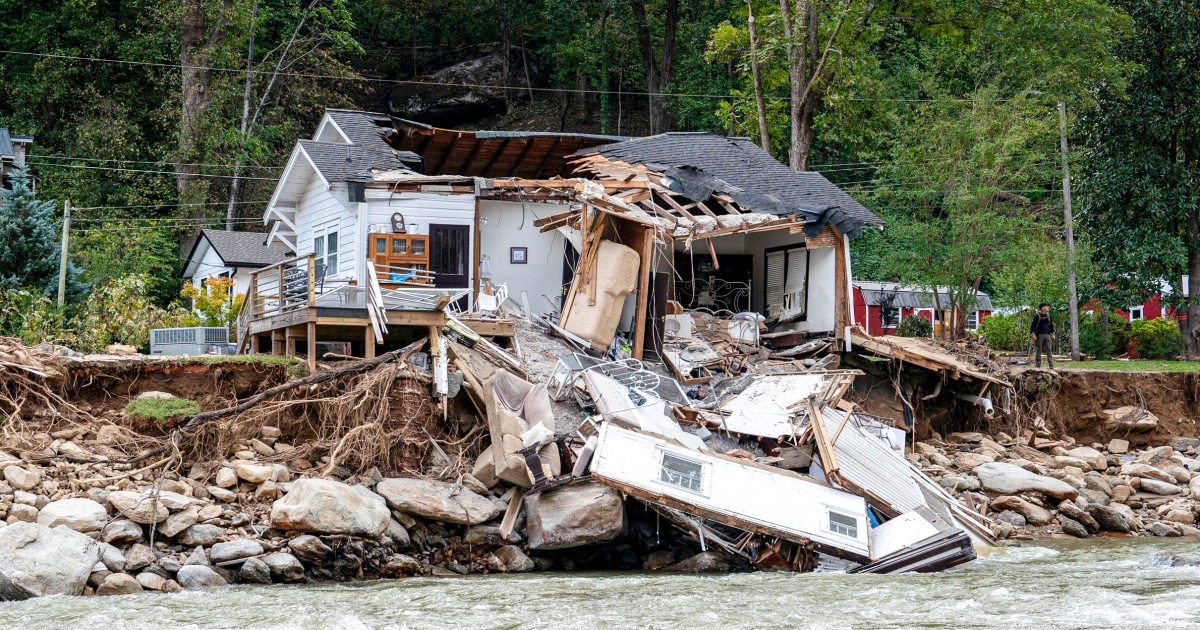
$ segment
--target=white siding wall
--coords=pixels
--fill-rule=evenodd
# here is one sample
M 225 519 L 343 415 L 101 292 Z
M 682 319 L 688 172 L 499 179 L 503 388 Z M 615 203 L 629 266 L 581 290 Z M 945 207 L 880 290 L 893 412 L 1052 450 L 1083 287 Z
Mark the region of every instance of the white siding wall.
M 481 221 L 480 230 L 481 254 L 489 257 L 493 284 L 507 284 L 510 298 L 517 304 L 521 305 L 521 291 L 527 291 L 531 310 L 536 313 L 550 312 L 551 308 L 544 295 L 557 304 L 562 282 L 562 270 L 565 251 L 565 236 L 557 229 L 542 234 L 533 224 L 534 219 L 565 210 L 563 204 L 524 203 L 524 216 L 522 220 L 522 203 L 483 201 L 480 208 Z M 510 247 L 526 247 L 527 264 L 510 264 Z M 486 217 L 486 223 L 482 223 L 482 217 Z
M 320 179 L 314 177 L 307 187 L 303 197 L 297 205 L 296 223 L 297 227 L 296 255 L 306 255 L 314 252 L 314 233 L 324 233 L 327 229 L 332 228 L 338 231 L 339 250 L 338 255 L 338 270 L 328 270 L 329 277 L 350 278 L 354 273 L 354 218 L 345 201 L 345 191 L 336 189 L 328 190 Z
M 367 208 L 366 233 L 377 232 L 391 233 L 391 218 L 394 213 L 402 213 L 406 224 L 417 223 L 416 234 L 429 234 L 429 224 L 460 225 L 473 226 L 475 213 L 475 197 L 471 194 L 446 194 L 409 192 L 391 194 L 381 189 L 366 189 Z M 473 268 L 473 257 L 468 259 L 468 286 L 472 286 L 477 270 Z M 468 230 L 469 251 L 473 252 L 475 247 L 473 230 Z M 365 251 L 365 232 L 362 236 Z

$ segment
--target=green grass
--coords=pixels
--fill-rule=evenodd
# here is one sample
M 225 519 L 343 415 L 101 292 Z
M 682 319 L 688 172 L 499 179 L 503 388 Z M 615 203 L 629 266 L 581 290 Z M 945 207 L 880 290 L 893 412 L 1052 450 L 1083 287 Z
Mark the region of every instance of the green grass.
M 295 377 L 301 377 L 305 375 L 306 367 L 305 363 L 293 357 L 270 355 L 232 355 L 228 356 L 208 356 L 196 357 L 197 361 L 205 363 L 222 364 L 236 364 L 240 363 L 282 367 L 286 368 L 288 375 Z
M 123 412 L 127 415 L 164 424 L 171 419 L 184 419 L 198 414 L 200 410 L 196 402 L 188 399 L 176 398 L 162 399 L 158 398 L 138 399 L 132 400 L 125 408 Z
M 1127 372 L 1187 372 L 1200 371 L 1200 361 L 1137 360 L 1124 361 L 1112 360 L 1104 361 L 1098 360 L 1076 362 L 1062 362 L 1057 366 L 1067 369 L 1094 369 Z

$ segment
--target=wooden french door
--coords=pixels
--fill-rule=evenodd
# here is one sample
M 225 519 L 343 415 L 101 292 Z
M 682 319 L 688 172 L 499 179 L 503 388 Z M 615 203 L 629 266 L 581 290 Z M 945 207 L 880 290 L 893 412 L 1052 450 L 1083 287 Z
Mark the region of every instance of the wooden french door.
M 435 286 L 439 288 L 468 288 L 471 255 L 469 237 L 470 226 L 458 225 L 430 224 L 430 253 L 429 268 L 435 275 Z

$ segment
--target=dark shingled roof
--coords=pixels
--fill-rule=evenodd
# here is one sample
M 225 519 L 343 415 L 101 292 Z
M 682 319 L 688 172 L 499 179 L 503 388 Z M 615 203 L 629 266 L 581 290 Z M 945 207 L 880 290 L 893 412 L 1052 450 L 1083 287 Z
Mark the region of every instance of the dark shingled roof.
M 384 114 L 368 112 L 338 109 L 325 109 L 326 112 L 343 132 L 347 135 L 352 143 L 369 147 L 384 142 L 379 134 L 391 130 L 392 126 L 390 117 Z
M 289 250 L 281 244 L 264 245 L 267 233 L 226 231 L 222 230 L 205 229 L 201 232 L 228 267 L 264 267 L 286 260 L 290 255 Z
M 864 224 L 883 224 L 879 218 L 818 172 L 794 172 L 747 138 L 731 138 L 711 133 L 668 133 L 579 150 L 576 155 L 599 153 L 609 160 L 641 165 L 683 179 L 685 188 L 710 189 L 729 194 L 745 209 L 779 215 L 795 214 L 814 226 L 832 225 L 851 238 L 857 236 Z
M 334 143 L 311 140 L 299 140 L 299 144 L 309 156 L 323 177 L 330 182 L 362 181 L 367 182 L 372 181 L 372 171 L 388 171 L 406 169 L 412 170 L 421 163 L 420 157 L 410 152 L 393 150 L 377 135 L 370 145 Z
M 11 156 L 15 156 L 15 152 L 8 129 L 4 128 L 0 128 L 0 157 Z
M 862 292 L 865 304 L 872 306 L 880 306 L 886 301 L 890 301 L 892 308 L 905 308 L 926 309 L 935 308 L 935 302 L 932 291 L 922 288 L 903 284 L 862 281 L 854 281 L 853 286 Z M 992 311 L 993 307 L 989 296 L 983 292 L 979 292 L 971 311 Z M 944 306 L 948 300 L 947 296 L 950 289 L 945 287 L 939 287 L 939 292 Z

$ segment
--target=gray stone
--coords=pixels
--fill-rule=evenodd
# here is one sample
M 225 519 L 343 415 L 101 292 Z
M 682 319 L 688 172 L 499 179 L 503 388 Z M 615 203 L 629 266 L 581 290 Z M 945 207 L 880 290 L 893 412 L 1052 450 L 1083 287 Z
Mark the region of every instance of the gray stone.
M 237 495 L 232 491 L 215 486 L 209 486 L 205 489 L 211 497 L 219 501 L 226 503 L 234 503 L 237 499 Z
M 442 522 L 464 524 L 484 523 L 498 516 L 503 512 L 503 508 L 460 485 L 431 480 L 388 478 L 377 483 L 375 491 L 386 500 L 388 506 L 400 511 Z
M 382 570 L 382 574 L 386 577 L 401 577 L 406 576 L 419 575 L 423 572 L 420 563 L 413 557 L 403 554 L 394 554 Z
M 210 562 L 216 564 L 264 554 L 264 547 L 257 540 L 241 539 L 212 545 L 209 553 Z
M 211 563 L 203 547 L 196 547 L 193 551 L 187 558 L 184 563 L 184 565 L 211 566 Z
M 689 558 L 664 568 L 668 571 L 694 573 L 726 573 L 735 570 L 733 563 L 722 556 L 712 552 L 702 552 Z
M 184 587 L 190 589 L 202 589 L 222 587 L 227 584 L 226 580 L 210 568 L 206 566 L 198 565 L 185 565 L 178 571 L 177 576 L 179 583 Z
M 272 583 L 272 578 L 270 568 L 267 564 L 258 558 L 250 558 L 241 565 L 238 575 L 242 582 L 257 584 L 268 584 Z
M 160 559 L 157 565 L 167 573 L 176 573 L 183 565 L 173 557 L 168 556 Z M 201 554 L 203 554 L 203 550 L 201 550 Z
M 116 513 L 136 523 L 149 524 L 160 522 L 166 519 L 169 515 L 169 510 L 161 501 L 157 501 L 150 495 L 127 491 L 116 491 L 108 494 L 108 500 Z
M 1039 526 L 1049 524 L 1053 519 L 1053 515 L 1047 510 L 1031 503 L 1019 497 L 1011 496 L 1000 496 L 991 501 L 990 508 L 999 511 L 1010 510 L 1022 515 L 1027 523 Z
M 31 505 L 15 503 L 9 507 L 8 512 L 9 520 L 19 522 L 36 523 L 38 512 L 37 508 Z
M 37 469 L 28 469 L 11 465 L 4 468 L 4 478 L 9 486 L 19 490 L 30 490 L 36 487 L 42 480 L 41 472 Z
M 247 463 L 239 463 L 234 466 L 234 472 L 238 478 L 252 484 L 259 484 L 264 482 L 273 478 L 274 473 L 274 469 L 271 465 L 266 465 Z
M 1113 487 L 1107 478 L 1102 474 L 1095 472 L 1089 472 L 1084 475 L 1084 479 L 1086 488 L 1104 493 L 1107 496 L 1111 498 L 1113 494 Z
M 950 489 L 960 491 L 974 491 L 980 489 L 980 481 L 975 477 L 967 475 L 965 476 L 949 476 L 943 477 L 940 481 L 940 486 Z
M 127 574 L 115 573 L 108 576 L 96 591 L 96 595 L 116 595 L 133 594 L 143 592 L 143 589 L 139 582 L 134 577 Z
M 561 549 L 608 541 L 620 536 L 625 530 L 627 525 L 623 499 L 618 491 L 593 482 L 587 482 L 561 487 L 525 498 L 526 527 L 530 550 Z
M 958 455 L 954 460 L 954 464 L 957 469 L 964 471 L 969 471 L 982 464 L 994 462 L 994 458 L 990 456 L 970 452 L 966 452 Z
M 69 498 L 51 502 L 39 511 L 37 523 L 50 528 L 62 525 L 79 532 L 92 532 L 100 530 L 109 518 L 104 506 L 90 499 L 84 498 Z
M 1189 449 L 1200 448 L 1200 438 L 1177 437 L 1172 440 L 1171 446 L 1177 451 L 1186 451 Z
M 1135 462 L 1149 464 L 1157 464 L 1170 458 L 1174 453 L 1174 449 L 1169 446 L 1161 446 L 1148 449 L 1135 457 Z
M 1082 446 L 1068 450 L 1067 455 L 1087 462 L 1090 468 L 1094 470 L 1102 471 L 1107 468 L 1107 461 L 1104 455 L 1099 451 L 1090 447 Z
M 1128 452 L 1129 448 L 1129 442 L 1126 440 L 1118 438 L 1112 438 L 1107 446 L 1107 450 L 1111 453 L 1116 454 L 1124 454 Z
M 362 486 L 352 486 L 332 480 L 307 478 L 293 482 L 287 494 L 273 503 L 270 516 L 272 528 L 329 534 L 355 535 L 375 538 L 387 531 L 390 513 L 383 498 Z
M 1149 478 L 1136 478 L 1132 480 L 1133 488 L 1142 492 L 1147 492 L 1164 496 L 1176 495 L 1182 493 L 1182 488 L 1175 484 Z
M 238 477 L 232 468 L 223 467 L 217 470 L 214 480 L 214 482 L 218 487 L 227 489 L 235 486 L 238 482 Z
M 513 531 L 508 539 L 503 538 L 500 533 L 500 529 L 498 525 L 487 524 L 489 525 L 477 525 L 469 527 L 464 535 L 463 542 L 467 544 L 489 546 L 499 546 L 519 542 L 520 535 Z
M 217 526 L 209 524 L 196 524 L 183 530 L 178 537 L 177 542 L 188 547 L 203 546 L 211 546 L 219 542 L 225 535 L 224 530 Z
M 1171 484 L 1175 484 L 1175 479 L 1166 472 L 1158 468 L 1143 463 L 1135 462 L 1130 462 L 1122 466 L 1121 473 L 1132 477 L 1152 479 Z
M 999 462 L 981 464 L 972 471 L 979 479 L 984 490 L 995 493 L 1011 495 L 1027 492 L 1038 492 L 1057 499 L 1072 499 L 1078 496 L 1078 491 L 1067 483 L 1053 478 L 1038 475 L 1013 465 Z
M 1097 521 L 1088 513 L 1073 502 L 1064 500 L 1057 507 L 1059 515 L 1070 519 L 1081 524 L 1092 533 L 1099 533 L 1101 529 Z
M 1090 535 L 1088 529 L 1080 523 L 1060 513 L 1056 517 L 1064 533 L 1080 538 L 1086 538 Z
M 1153 522 L 1145 527 L 1145 531 L 1153 536 L 1162 537 L 1177 537 L 1182 536 L 1180 532 L 1164 522 Z
M 175 513 L 168 517 L 165 522 L 158 528 L 162 535 L 169 538 L 173 538 L 188 528 L 196 524 L 199 520 L 200 507 L 193 505 L 181 511 Z
M 120 572 L 125 570 L 126 562 L 123 552 L 113 545 L 106 543 L 99 543 L 100 555 L 100 561 L 109 571 Z
M 676 559 L 674 553 L 668 550 L 661 550 L 650 553 L 644 560 L 642 566 L 643 570 L 653 571 L 663 569 L 675 563 Z
M 265 555 L 260 560 L 269 567 L 271 575 L 276 579 L 283 582 L 292 583 L 304 581 L 304 568 L 300 561 L 291 554 L 279 552 Z
M 143 533 L 141 526 L 127 519 L 118 519 L 108 523 L 102 527 L 99 537 L 101 541 L 112 544 L 121 544 L 137 542 L 142 539 Z
M 1171 567 L 1189 566 L 1188 567 L 1200 566 L 1200 553 L 1190 552 L 1159 552 L 1154 556 L 1153 563 L 1159 565 Z
M 161 591 L 167 579 L 155 573 L 147 571 L 144 571 L 135 576 L 138 583 L 146 590 Z
M 506 571 L 515 573 L 532 571 L 534 568 L 534 563 L 520 548 L 514 545 L 507 545 L 496 549 L 493 553 L 503 564 Z
M 1011 510 L 1005 510 L 1000 512 L 992 517 L 995 521 L 1012 526 L 1025 526 L 1027 523 L 1026 519 L 1020 514 Z
M 1129 533 L 1131 529 L 1129 524 L 1125 517 L 1118 511 L 1110 507 L 1092 503 L 1088 503 L 1083 509 L 1096 520 L 1101 530 L 1105 531 L 1121 533 Z
M 325 562 L 333 553 L 331 549 L 315 536 L 309 535 L 302 535 L 291 540 L 288 544 L 289 549 L 300 559 L 311 564 L 319 564 Z
M 141 569 L 155 563 L 157 559 L 153 551 L 148 546 L 141 544 L 133 544 L 125 553 L 125 570 L 130 571 Z
M 0 529 L 0 600 L 17 600 L 50 595 L 80 595 L 93 568 L 99 560 L 100 550 L 96 542 L 87 536 L 63 526 L 51 529 L 37 524 L 19 522 Z
M 393 542 L 396 547 L 406 547 L 411 544 L 410 537 L 406 528 L 394 519 L 389 518 L 388 526 L 386 534 Z

